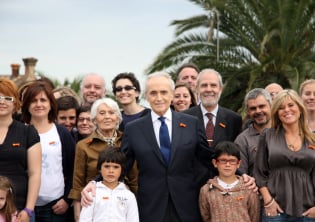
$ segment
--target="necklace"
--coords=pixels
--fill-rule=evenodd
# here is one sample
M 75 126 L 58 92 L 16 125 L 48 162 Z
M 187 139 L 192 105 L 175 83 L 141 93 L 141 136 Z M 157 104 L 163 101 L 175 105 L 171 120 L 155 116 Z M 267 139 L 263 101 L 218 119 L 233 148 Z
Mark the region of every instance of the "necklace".
M 295 136 L 294 140 L 291 142 L 289 141 L 287 137 L 289 136 L 285 136 L 286 143 L 289 149 L 293 151 L 297 151 L 297 149 L 298 149 L 300 145 L 299 142 L 297 145 L 298 140 L 300 137 L 301 136 L 300 133 L 296 136 Z

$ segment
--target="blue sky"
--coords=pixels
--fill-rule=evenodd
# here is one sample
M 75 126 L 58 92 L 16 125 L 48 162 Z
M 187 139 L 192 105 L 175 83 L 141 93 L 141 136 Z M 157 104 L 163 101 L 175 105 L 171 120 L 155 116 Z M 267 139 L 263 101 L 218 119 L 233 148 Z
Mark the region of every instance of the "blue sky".
M 71 80 L 76 77 L 88 72 L 96 72 L 105 76 L 107 88 L 109 88 L 111 79 L 117 74 L 125 71 L 134 72 L 141 81 L 144 75 L 144 70 L 153 60 L 164 47 L 174 39 L 174 27 L 169 26 L 171 21 L 177 19 L 184 19 L 202 13 L 201 9 L 187 0 L 52 0 L 0 0 L 0 74 L 11 74 L 10 63 L 21 63 L 20 73 L 24 73 L 23 57 L 35 57 L 39 60 L 36 66 L 36 70 L 43 72 L 49 77 L 62 81 L 66 78 Z

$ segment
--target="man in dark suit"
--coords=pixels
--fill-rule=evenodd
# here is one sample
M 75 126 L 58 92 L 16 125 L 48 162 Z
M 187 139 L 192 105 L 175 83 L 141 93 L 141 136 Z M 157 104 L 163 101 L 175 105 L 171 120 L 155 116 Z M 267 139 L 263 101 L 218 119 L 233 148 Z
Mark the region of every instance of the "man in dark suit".
M 232 141 L 232 143 L 241 131 L 242 127 L 242 119 L 240 115 L 233 111 L 218 105 L 219 100 L 223 89 L 223 83 L 221 75 L 213 69 L 203 69 L 199 74 L 197 78 L 197 88 L 196 86 L 197 95 L 200 101 L 200 104 L 183 112 L 198 117 L 200 124 L 206 128 L 209 120 L 206 113 L 211 113 L 212 117 L 212 121 L 214 126 L 214 132 L 212 138 L 206 138 L 209 142 L 209 147 L 213 150 L 216 145 L 220 142 L 225 141 Z M 201 186 L 206 182 L 208 178 L 212 178 L 216 171 L 214 168 L 210 169 L 205 168 L 201 164 L 198 168 L 198 182 Z
M 199 187 L 196 186 L 195 179 L 195 174 L 193 166 L 195 157 L 205 163 L 209 164 L 212 156 L 211 152 L 207 145 L 204 130 L 196 118 L 182 113 L 178 113 L 171 111 L 170 107 L 173 96 L 174 83 L 167 73 L 162 72 L 149 75 L 146 84 L 145 96 L 150 105 L 152 110 L 150 114 L 131 123 L 126 126 L 122 143 L 122 149 L 126 154 L 129 161 L 129 167 L 135 159 L 138 165 L 139 175 L 138 202 L 140 221 L 145 222 L 169 222 L 184 221 L 190 222 L 200 221 L 200 217 L 198 205 L 198 199 Z M 160 147 L 161 143 L 159 137 L 159 129 L 162 123 L 158 118 L 162 116 L 166 118 L 165 122 L 168 127 L 171 145 L 170 150 L 169 161 L 166 160 Z
M 209 148 L 206 139 L 204 129 L 197 118 L 186 114 L 174 112 L 170 109 L 171 102 L 173 98 L 174 83 L 170 76 L 164 72 L 158 72 L 148 76 L 146 84 L 145 96 L 150 105 L 152 110 L 149 114 L 126 125 L 121 148 L 126 154 L 128 160 L 127 164 L 127 170 L 136 160 L 139 172 L 138 183 L 138 191 L 137 196 L 140 220 L 142 222 L 199 222 L 201 219 L 198 204 L 198 196 L 200 188 L 196 182 L 196 174 L 194 170 L 194 165 L 197 160 L 206 165 L 210 165 L 213 153 Z M 82 192 L 82 198 L 81 202 L 83 206 L 87 206 L 91 201 L 87 192 L 92 191 L 95 195 L 95 187 L 90 182 Z M 168 145 L 165 145 L 165 136 L 168 139 Z M 164 132 L 167 127 L 167 137 Z M 166 146 L 168 146 L 168 151 L 164 151 Z

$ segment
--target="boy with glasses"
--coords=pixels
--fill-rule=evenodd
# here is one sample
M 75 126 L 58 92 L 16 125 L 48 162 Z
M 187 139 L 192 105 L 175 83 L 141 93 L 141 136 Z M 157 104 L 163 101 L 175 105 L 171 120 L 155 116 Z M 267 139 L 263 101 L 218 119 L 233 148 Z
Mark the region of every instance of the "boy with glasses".
M 260 202 L 257 193 L 245 187 L 243 178 L 236 175 L 236 172 L 239 167 L 241 162 L 240 157 L 240 153 L 238 145 L 232 142 L 225 141 L 218 144 L 215 149 L 215 153 L 212 162 L 214 167 L 218 169 L 219 175 L 208 181 L 200 190 L 199 201 L 200 212 L 204 222 L 229 221 L 258 222 L 260 218 Z

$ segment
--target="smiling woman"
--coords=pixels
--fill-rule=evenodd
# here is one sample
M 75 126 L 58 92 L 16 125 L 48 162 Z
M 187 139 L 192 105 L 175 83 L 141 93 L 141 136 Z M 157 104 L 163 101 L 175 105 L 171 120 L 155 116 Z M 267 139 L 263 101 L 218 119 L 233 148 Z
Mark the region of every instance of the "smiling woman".
M 302 99 L 308 114 L 308 125 L 311 130 L 315 133 L 315 79 L 311 79 L 304 81 L 300 86 L 300 95 Z
M 174 95 L 172 103 L 172 108 L 176 111 L 183 111 L 188 109 L 191 107 L 196 105 L 196 100 L 192 90 L 184 83 L 177 83 L 175 86 Z
M 298 94 L 293 90 L 283 90 L 274 98 L 271 110 L 272 122 L 272 127 L 262 132 L 258 146 L 254 168 L 254 175 L 264 202 L 264 207 L 263 216 L 265 221 L 274 221 L 276 216 L 278 221 L 315 221 L 315 211 L 314 200 L 315 202 L 315 183 L 314 185 L 315 169 L 314 165 L 315 157 L 315 150 L 312 148 L 315 144 L 315 136 L 310 130 L 307 124 L 307 113 L 302 101 Z M 293 191 L 299 190 L 298 193 Z M 286 201 L 289 199 L 294 201 Z M 303 219 L 304 217 L 308 220 Z
M 18 217 L 23 221 L 29 220 L 29 217 L 33 217 L 33 212 L 40 185 L 41 154 L 40 139 L 36 129 L 32 126 L 25 124 L 13 119 L 12 115 L 20 109 L 20 104 L 18 90 L 15 84 L 10 79 L 0 78 L 0 175 L 7 176 L 12 182 L 12 187 L 15 192 L 16 200 L 16 205 L 19 212 Z
M 117 100 L 122 107 L 123 108 L 122 115 L 123 120 L 119 126 L 119 130 L 124 131 L 125 125 L 128 123 L 145 115 L 151 110 L 140 105 L 139 104 L 139 99 L 141 91 L 140 84 L 138 80 L 133 73 L 119 73 L 112 81 L 112 89 L 115 96 Z
M 65 128 L 55 123 L 57 107 L 56 102 L 50 87 L 43 81 L 37 80 L 30 83 L 24 93 L 22 109 L 22 118 L 26 123 L 34 126 L 39 133 L 42 150 L 41 184 L 38 198 L 37 198 L 35 210 L 35 217 L 36 221 L 46 221 L 45 218 L 51 218 L 55 221 L 61 222 L 66 221 L 67 212 L 72 201 L 67 197 L 72 185 L 72 178 L 74 159 L 74 155 L 75 143 L 69 131 Z
M 92 134 L 78 142 L 76 146 L 75 160 L 73 182 L 73 186 L 68 197 L 74 200 L 74 214 L 76 222 L 79 218 L 81 209 L 80 202 L 82 190 L 86 184 L 98 175 L 97 164 L 99 153 L 111 146 L 120 147 L 122 136 L 122 132 L 117 129 L 122 119 L 118 104 L 113 100 L 109 98 L 101 98 L 94 102 L 91 108 L 90 119 L 94 123 L 96 128 Z M 130 189 L 135 192 L 137 188 L 137 173 L 135 169 L 128 176 Z

